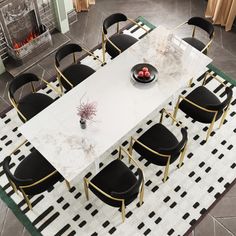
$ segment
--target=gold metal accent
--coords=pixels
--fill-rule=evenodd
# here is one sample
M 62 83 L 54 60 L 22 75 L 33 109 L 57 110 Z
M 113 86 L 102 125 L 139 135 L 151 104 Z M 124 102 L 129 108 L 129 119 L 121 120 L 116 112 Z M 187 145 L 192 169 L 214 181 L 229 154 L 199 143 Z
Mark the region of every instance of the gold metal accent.
M 106 62 L 105 54 L 106 52 L 106 42 L 108 41 L 119 53 L 120 54 L 122 52 L 120 48 L 115 45 L 107 36 L 108 35 L 103 32 L 105 31 L 102 31 L 102 56 L 103 54 L 102 63 L 105 64 Z M 146 32 L 150 31 L 146 29 L 141 25 L 140 25 L 135 21 L 129 18 L 126 19 L 128 20 L 134 24 L 141 28 Z M 119 21 L 117 24 L 117 33 L 119 33 Z
M 191 87 L 193 80 L 193 79 L 192 77 L 189 81 L 189 87 Z
M 119 28 L 119 22 L 117 22 L 117 32 L 118 34 L 120 29 Z
M 148 147 L 144 144 L 142 143 L 138 140 L 131 136 L 130 140 L 130 144 L 128 149 L 129 151 L 129 155 L 132 155 L 133 145 L 134 142 L 136 142 L 147 150 L 151 152 L 156 155 L 157 155 L 157 158 L 162 158 L 160 157 L 168 158 L 167 163 L 165 167 L 163 182 L 165 182 L 168 178 L 170 162 L 171 155 L 163 154 L 152 149 Z M 160 123 L 162 123 L 164 115 L 164 113 L 168 115 L 173 121 L 172 125 L 175 121 L 180 127 L 184 127 L 183 126 L 178 120 L 177 121 L 173 115 L 168 112 L 167 112 L 165 108 L 163 108 L 161 112 Z M 179 167 L 181 166 L 183 161 L 186 150 L 186 147 L 187 143 L 186 143 L 184 148 L 181 152 L 180 156 Z
M 66 185 L 69 191 L 71 189 L 71 185 L 70 185 L 69 181 L 65 180 Z
M 73 54 L 73 59 L 74 63 L 77 63 L 76 59 L 76 55 L 74 51 Z
M 22 117 L 25 122 L 28 120 L 26 118 L 18 108 L 17 106 L 18 106 L 15 100 L 10 96 L 10 92 L 8 90 L 8 96 L 9 100 L 14 108 L 15 108 L 18 114 Z
M 181 125 L 180 121 L 177 120 L 171 113 L 167 112 L 165 108 L 163 108 L 162 111 L 160 122 L 161 124 L 161 120 L 164 118 L 162 118 L 164 113 L 167 113 L 165 114 L 169 116 L 167 117 L 170 117 L 172 120 L 173 122 L 172 125 L 175 121 L 176 123 L 176 124 L 183 128 L 184 128 L 182 124 Z
M 82 47 L 83 50 L 95 59 L 98 60 L 102 65 L 103 63 L 103 61 L 97 56 L 89 50 L 84 47 Z
M 32 81 L 30 82 L 32 91 L 34 94 L 36 91 Z
M 102 57 L 103 65 L 106 61 L 105 55 L 106 51 L 106 45 L 105 34 L 106 33 L 102 32 Z
M 125 220 L 125 204 L 123 199 L 122 201 L 121 209 L 122 217 L 122 222 L 126 221 Z
M 207 44 L 201 51 L 203 53 L 207 48 L 208 50 L 213 40 L 215 33 L 214 31 L 213 34 L 210 40 Z M 187 23 L 189 22 L 187 21 L 186 21 L 182 23 L 173 29 L 173 31 L 186 24 Z M 193 39 L 195 36 L 196 26 L 193 27 L 192 35 Z
M 231 100 L 233 99 L 231 99 L 229 102 L 228 106 L 226 107 L 222 116 L 219 127 L 220 129 L 221 127 L 222 126 L 227 115 L 229 110 L 230 110 L 229 106 L 230 107 Z
M 175 27 L 172 31 L 173 31 L 179 28 L 187 23 L 189 21 L 186 21 L 182 23 Z
M 32 205 L 28 197 L 25 193 L 23 189 L 20 187 L 19 187 L 22 194 L 30 210 L 32 210 Z
M 196 26 L 194 26 L 193 29 L 192 34 L 192 38 L 196 37 L 195 36 Z
M 130 18 L 127 18 L 129 21 L 141 28 L 145 31 L 147 32 L 150 31 L 146 29 L 141 25 L 137 23 L 137 22 Z
M 212 113 L 215 113 L 212 121 L 208 129 L 206 140 L 207 141 L 213 128 L 215 121 L 218 111 L 216 110 L 207 109 L 203 107 L 202 107 L 186 98 L 181 95 L 179 95 L 178 101 L 177 101 L 174 113 L 173 115 L 175 119 L 176 118 L 177 112 L 179 107 L 180 99 L 182 99 L 201 110 Z
M 42 78 L 40 79 L 50 88 L 56 93 L 60 96 L 61 96 L 61 92 L 55 87 L 50 83 L 44 79 Z
M 169 172 L 170 160 L 171 156 L 169 156 L 168 159 L 165 169 L 164 173 L 164 177 L 163 182 L 165 183 L 168 178 Z
M 88 199 L 89 201 L 89 197 L 88 186 L 90 185 L 94 188 L 99 192 L 105 196 L 113 200 L 121 202 L 121 210 L 122 220 L 124 223 L 125 217 L 125 199 L 117 198 L 113 197 L 102 190 L 90 181 L 85 177 L 84 178 L 84 189 L 87 201 Z M 144 174 L 142 170 L 139 166 L 138 164 L 132 157 L 128 152 L 128 151 L 124 149 L 124 148 L 120 146 L 119 149 L 119 153 L 118 158 L 122 157 L 121 156 L 122 150 L 128 157 L 130 162 L 131 159 L 133 163 L 142 171 L 143 177 L 144 178 Z M 140 200 L 139 198 L 140 206 L 142 202 L 143 204 L 144 188 L 144 181 L 145 180 L 143 180 L 141 185 L 140 192 L 139 190 Z
M 61 78 L 65 80 L 69 85 L 72 89 L 74 87 L 72 83 L 64 76 L 60 70 L 56 65 L 55 63 L 55 68 L 57 72 L 58 76 L 57 77 L 58 81 L 61 86 L 60 85 L 61 89 L 61 94 L 63 94 L 63 90 L 62 85 L 60 79 L 61 81 Z
M 14 182 L 12 181 L 7 177 L 9 182 L 12 187 L 14 191 L 14 192 L 18 194 L 18 191 L 16 186 Z
M 180 168 L 182 166 L 183 162 L 187 147 L 187 143 L 186 143 L 183 150 L 182 150 L 179 161 L 178 168 Z

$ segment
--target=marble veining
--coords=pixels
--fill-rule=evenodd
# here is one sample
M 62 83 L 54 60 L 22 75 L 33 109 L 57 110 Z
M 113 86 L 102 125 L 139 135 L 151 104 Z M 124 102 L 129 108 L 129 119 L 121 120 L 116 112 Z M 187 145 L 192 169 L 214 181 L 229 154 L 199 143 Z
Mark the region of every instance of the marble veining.
M 103 157 L 108 150 L 140 122 L 150 114 L 154 113 L 160 109 L 162 104 L 171 96 L 178 95 L 178 91 L 185 86 L 191 78 L 199 76 L 208 69 L 205 68 L 212 60 L 181 40 L 163 27 L 159 27 L 152 32 L 88 78 L 19 128 L 21 132 L 32 144 L 68 181 L 72 181 L 75 177 L 96 160 Z M 143 62 L 147 62 L 155 66 L 158 70 L 158 78 L 155 82 L 148 84 L 143 84 L 132 81 L 130 77 L 130 70 L 134 65 Z M 85 130 L 81 129 L 77 112 L 81 99 L 86 99 L 97 102 L 97 114 L 95 118 L 95 122 L 89 121 Z

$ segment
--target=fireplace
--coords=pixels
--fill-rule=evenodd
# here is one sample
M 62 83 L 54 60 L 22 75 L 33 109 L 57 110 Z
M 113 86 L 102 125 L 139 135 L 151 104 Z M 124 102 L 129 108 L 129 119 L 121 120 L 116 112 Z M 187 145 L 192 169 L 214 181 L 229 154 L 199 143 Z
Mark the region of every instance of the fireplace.
M 15 60 L 19 63 L 22 64 L 32 58 L 40 52 L 45 49 L 52 45 L 51 35 L 49 31 L 45 25 L 41 24 L 37 2 L 37 0 L 6 0 L 1 4 L 0 13 L 0 17 L 5 38 L 7 46 L 8 54 Z

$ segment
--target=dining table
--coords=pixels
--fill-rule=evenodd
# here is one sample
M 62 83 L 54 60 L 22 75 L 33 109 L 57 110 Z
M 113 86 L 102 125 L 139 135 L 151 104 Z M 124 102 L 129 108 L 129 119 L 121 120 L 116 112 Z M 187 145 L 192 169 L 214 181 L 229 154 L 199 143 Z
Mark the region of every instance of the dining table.
M 149 115 L 160 110 L 165 102 L 172 96 L 178 96 L 180 91 L 189 84 L 187 82 L 193 78 L 197 78 L 203 74 L 208 70 L 207 66 L 213 60 L 182 40 L 171 31 L 162 26 L 159 26 L 144 37 L 105 65 L 99 68 L 96 72 L 55 101 L 48 107 L 18 128 L 23 135 L 61 174 L 68 182 L 72 181 L 87 168 L 97 163 L 100 157 L 105 155 L 131 130 L 139 124 Z M 142 83 L 134 79 L 131 69 L 139 63 L 150 64 L 158 70 L 154 80 L 149 83 Z M 93 120 L 88 121 L 85 130 L 81 128 L 78 113 L 78 109 L 81 104 L 85 104 L 91 102 L 95 103 L 97 111 Z

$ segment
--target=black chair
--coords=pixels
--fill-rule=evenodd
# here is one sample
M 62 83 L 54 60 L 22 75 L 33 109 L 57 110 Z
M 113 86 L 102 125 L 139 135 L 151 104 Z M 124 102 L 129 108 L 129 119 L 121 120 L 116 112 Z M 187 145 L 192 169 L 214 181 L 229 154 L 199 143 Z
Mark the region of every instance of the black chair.
M 142 26 L 138 24 L 133 20 L 129 18 L 127 18 L 124 14 L 120 13 L 116 13 L 107 17 L 103 22 L 102 42 L 103 56 L 103 63 L 107 62 L 106 61 L 105 56 L 106 51 L 112 58 L 112 59 L 119 55 L 122 52 L 138 41 L 137 39 L 129 35 L 120 32 L 119 25 L 120 22 L 130 21 L 132 23 L 143 29 L 147 32 L 149 30 L 147 30 Z M 110 38 L 107 36 L 108 32 L 107 33 L 108 28 L 112 26 L 112 25 L 116 24 L 117 26 L 117 33 L 111 36 Z
M 67 44 L 60 47 L 56 53 L 55 58 L 55 66 L 57 73 L 57 78 L 59 82 L 61 90 L 61 93 L 63 93 L 63 86 L 67 92 L 68 91 L 80 83 L 95 72 L 95 70 L 88 66 L 80 63 L 81 62 L 77 62 L 76 55 L 76 53 L 80 53 L 84 51 L 95 59 L 100 61 L 102 64 L 101 60 L 88 50 L 84 48 L 77 44 L 71 43 L 72 44 Z M 62 59 L 63 59 L 69 55 L 73 55 L 73 63 L 66 67 L 61 69 L 62 65 L 61 64 Z
M 140 193 L 140 202 L 139 200 L 140 206 L 143 202 L 144 186 L 144 178 L 142 170 L 138 166 L 138 165 L 132 158 L 126 150 L 121 147 L 119 149 L 119 158 L 115 160 L 110 163 L 95 176 L 89 181 L 88 179 L 84 177 L 84 184 L 85 192 L 87 200 L 89 199 L 88 188 L 101 200 L 107 204 L 111 206 L 121 208 L 122 219 L 124 223 L 125 217 L 125 206 L 129 205 Z M 134 164 L 138 167 L 137 171 L 138 179 L 134 174 L 121 160 L 123 156 L 121 152 L 122 151 L 129 157 L 129 162 L 132 160 Z
M 186 149 L 187 141 L 187 132 L 185 128 L 181 128 L 182 137 L 181 141 L 178 141 L 174 134 L 165 127 L 162 123 L 164 112 L 168 116 L 172 118 L 174 122 L 181 126 L 181 124 L 172 117 L 171 114 L 167 113 L 164 108 L 161 115 L 160 122 L 154 125 L 143 134 L 136 140 L 133 136 L 130 141 L 129 152 L 131 156 L 133 149 L 138 153 L 144 158 L 150 162 L 156 165 L 161 166 L 165 166 L 164 176 L 163 181 L 164 183 L 168 179 L 169 171 L 169 166 L 180 156 L 178 167 L 180 168 L 182 165 Z
M 42 79 L 40 79 L 34 74 L 30 73 L 26 73 L 18 76 L 11 81 L 9 85 L 8 97 L 12 105 L 16 110 L 20 119 L 24 122 L 28 121 L 29 120 L 48 106 L 54 101 L 52 98 L 44 94 L 40 93 L 36 93 L 36 90 L 34 86 L 34 82 L 39 82 L 40 80 L 44 81 L 47 85 L 48 86 L 53 89 L 57 92 L 56 88 L 55 88 L 46 81 Z M 29 94 L 20 99 L 17 100 L 15 96 L 16 91 L 24 86 L 30 83 L 32 87 L 32 93 Z
M 27 156 L 26 156 L 16 168 L 13 175 L 10 169 L 11 167 L 10 163 L 12 158 L 9 156 L 6 157 L 3 162 L 3 169 L 11 185 L 16 193 L 18 189 L 22 194 L 29 208 L 32 209 L 32 206 L 29 200 L 28 196 L 31 196 L 42 193 L 50 188 L 58 181 L 63 178 L 48 161 L 35 149 Z M 10 155 L 16 151 L 19 147 L 23 145 L 26 141 L 25 141 L 13 151 Z M 67 181 L 68 188 L 69 186 Z
M 178 109 L 180 109 L 189 116 L 193 119 L 202 123 L 210 124 L 207 133 L 206 142 L 210 135 L 213 128 L 215 122 L 221 117 L 220 128 L 224 121 L 226 116 L 229 109 L 230 102 L 232 98 L 233 92 L 231 88 L 227 86 L 215 76 L 207 72 L 203 81 L 203 85 L 198 87 L 191 92 L 185 97 L 180 95 L 177 102 L 174 113 L 174 118 L 176 117 Z M 209 90 L 204 86 L 206 82 L 209 75 L 213 78 L 218 80 L 225 88 L 225 93 L 226 97 L 224 101 L 221 102 L 216 95 Z
M 213 40 L 214 34 L 214 28 L 212 23 L 203 18 L 199 17 L 192 17 L 187 21 L 178 26 L 177 28 L 185 24 L 187 24 L 193 26 L 192 37 L 183 38 L 183 40 L 189 44 L 194 47 L 198 50 L 205 54 L 207 54 L 207 51 Z M 195 37 L 195 33 L 196 27 L 198 27 L 205 31 L 208 34 L 210 41 L 206 44 L 199 40 Z

